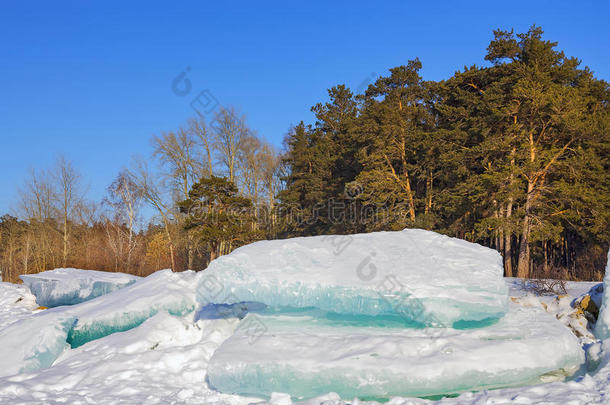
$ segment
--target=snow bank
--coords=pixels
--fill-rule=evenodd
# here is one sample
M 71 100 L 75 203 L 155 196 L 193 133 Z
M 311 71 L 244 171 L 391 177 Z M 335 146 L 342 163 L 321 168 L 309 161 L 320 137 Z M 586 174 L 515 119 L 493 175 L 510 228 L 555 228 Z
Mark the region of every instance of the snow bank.
M 569 330 L 541 308 L 527 308 L 511 303 L 510 312 L 496 323 L 485 328 L 460 330 L 433 328 L 417 329 L 338 326 L 335 321 L 311 316 L 265 316 L 249 314 L 231 337 L 215 352 L 208 367 L 208 378 L 211 386 L 225 393 L 247 394 L 269 398 L 272 392 L 288 392 L 296 399 L 307 399 L 334 391 L 344 398 L 388 398 L 394 396 L 428 396 L 519 385 L 561 379 L 577 370 L 584 361 L 584 355 L 578 340 Z
M 451 326 L 458 322 L 475 322 L 501 317 L 507 310 L 507 288 L 503 278 L 502 260 L 497 252 L 479 245 L 424 230 L 408 229 L 400 232 L 380 232 L 356 235 L 304 237 L 285 240 L 261 241 L 240 248 L 213 261 L 203 275 L 198 286 L 197 297 L 200 304 L 219 303 L 230 304 L 247 301 L 261 302 L 271 306 L 306 308 L 313 307 L 338 313 L 372 315 L 400 314 L 407 323 L 434 326 Z
M 64 305 L 71 305 L 86 301 L 130 285 L 141 277 L 122 273 L 116 273 L 68 268 L 62 268 L 35 274 L 21 275 L 20 277 L 34 295 L 38 304 L 47 307 L 54 307 Z
M 608 255 L 608 260 L 605 272 L 604 281 L 604 289 L 602 298 L 602 302 L 595 330 L 596 337 L 602 340 L 610 338 L 610 249 Z

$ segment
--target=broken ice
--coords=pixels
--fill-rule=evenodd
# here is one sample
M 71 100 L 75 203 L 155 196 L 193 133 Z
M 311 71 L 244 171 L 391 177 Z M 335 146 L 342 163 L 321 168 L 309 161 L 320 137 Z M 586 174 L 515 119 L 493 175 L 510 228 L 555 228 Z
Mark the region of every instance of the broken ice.
M 34 274 L 21 275 L 20 277 L 36 298 L 37 303 L 42 306 L 51 307 L 81 303 L 130 285 L 141 278 L 130 274 L 63 268 Z
M 277 307 L 304 308 L 313 307 L 337 313 L 371 315 L 400 315 L 406 323 L 434 326 L 452 326 L 459 322 L 481 322 L 500 317 L 506 312 L 508 299 L 501 258 L 497 251 L 475 244 L 420 229 L 409 229 L 399 232 L 379 232 L 367 234 L 306 237 L 283 240 L 261 241 L 240 248 L 213 261 L 202 275 L 197 290 L 199 304 L 232 304 L 245 301 L 258 302 Z
M 249 314 L 242 322 L 253 319 L 263 326 L 254 337 L 252 328 L 238 328 L 233 336 L 226 340 L 214 354 L 208 366 L 208 378 L 211 386 L 224 393 L 250 395 L 269 398 L 272 392 L 289 392 L 294 399 L 308 399 L 330 392 L 337 392 L 342 398 L 387 399 L 393 396 L 428 396 L 537 383 L 561 379 L 575 372 L 584 361 L 583 352 L 577 338 L 564 326 L 540 308 L 525 308 L 512 304 L 507 315 L 491 326 L 477 329 L 403 328 L 382 328 L 338 325 L 334 320 L 308 314 L 299 316 Z

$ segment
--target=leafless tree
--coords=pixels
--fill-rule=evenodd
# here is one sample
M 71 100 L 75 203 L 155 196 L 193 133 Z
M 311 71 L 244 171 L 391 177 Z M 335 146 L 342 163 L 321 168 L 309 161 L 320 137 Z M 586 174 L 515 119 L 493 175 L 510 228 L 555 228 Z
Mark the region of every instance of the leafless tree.
M 154 154 L 161 162 L 165 179 L 170 181 L 175 202 L 185 200 L 189 198 L 189 192 L 192 186 L 199 178 L 202 171 L 205 166 L 203 160 L 204 155 L 199 147 L 202 140 L 208 141 L 203 124 L 200 120 L 197 124 L 197 131 L 180 129 L 177 131 L 164 134 L 160 137 L 153 137 Z M 191 233 L 187 233 L 185 239 L 187 254 L 187 266 L 192 269 L 194 255 L 193 238 Z
M 140 160 L 136 162 L 136 167 L 135 171 L 129 171 L 130 175 L 133 180 L 138 192 L 146 202 L 148 202 L 156 211 L 159 215 L 162 221 L 168 243 L 172 270 L 177 270 L 174 238 L 172 237 L 171 226 L 175 218 L 175 214 L 172 203 L 167 201 L 165 197 L 166 193 L 163 192 L 160 179 L 152 174 L 146 163 Z
M 20 201 L 18 210 L 21 216 L 29 220 L 34 220 L 42 222 L 53 217 L 54 209 L 54 191 L 51 177 L 46 171 L 31 169 L 28 177 L 25 182 L 25 186 L 19 190 Z
M 59 156 L 55 167 L 52 173 L 55 185 L 55 198 L 57 202 L 57 210 L 62 226 L 62 238 L 63 242 L 62 261 L 62 266 L 66 268 L 69 252 L 70 223 L 76 211 L 83 200 L 85 192 L 82 185 L 82 180 L 80 175 L 75 169 L 70 161 L 66 160 L 64 156 Z
M 226 168 L 231 182 L 235 182 L 237 163 L 240 145 L 243 139 L 248 135 L 249 131 L 246 125 L 245 116 L 237 112 L 233 106 L 226 108 L 220 108 L 215 115 L 213 126 L 214 133 L 220 154 L 220 159 Z
M 137 241 L 135 234 L 139 219 L 139 214 L 143 197 L 142 193 L 129 172 L 122 170 L 108 189 L 108 197 L 104 200 L 105 204 L 112 208 L 114 216 L 114 221 L 107 219 L 107 231 L 109 238 L 109 243 L 116 255 L 117 259 L 126 256 L 125 268 L 129 271 L 131 268 L 133 253 L 137 246 Z M 122 247 L 126 243 L 126 255 L 123 256 Z M 118 268 L 118 260 L 116 260 L 115 267 Z M 112 235 L 109 231 L 113 229 Z
M 262 143 L 257 137 L 252 134 L 248 134 L 241 139 L 238 151 L 239 161 L 238 165 L 239 171 L 238 182 L 243 194 L 246 194 L 251 197 L 255 205 L 258 203 L 259 195 L 259 191 L 261 187 L 262 169 L 262 163 L 260 157 Z
M 192 118 L 188 120 L 188 130 L 195 138 L 197 143 L 202 150 L 200 156 L 202 172 L 201 173 L 202 176 L 211 176 L 213 172 L 214 139 L 213 134 L 202 118 L 198 119 Z
M 164 178 L 169 181 L 173 192 L 177 194 L 177 199 L 184 199 L 188 198 L 188 192 L 193 183 L 198 179 L 198 175 L 201 171 L 201 162 L 196 140 L 192 133 L 183 129 L 177 130 L 179 131 L 166 133 L 152 138 L 153 150 L 153 156 L 159 159 L 162 165 Z

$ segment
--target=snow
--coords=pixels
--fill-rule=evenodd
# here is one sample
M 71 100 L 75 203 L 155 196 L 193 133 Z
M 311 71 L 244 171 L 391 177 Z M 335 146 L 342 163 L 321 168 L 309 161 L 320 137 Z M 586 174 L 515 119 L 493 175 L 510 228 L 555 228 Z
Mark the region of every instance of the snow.
M 236 349 L 251 354 L 250 348 L 261 345 L 263 339 L 282 341 L 288 332 L 279 330 L 292 318 L 317 318 L 316 324 L 303 326 L 295 335 L 312 333 L 312 339 L 277 346 L 277 350 L 263 346 L 263 350 L 279 358 L 282 351 L 297 359 L 301 350 L 324 353 L 329 344 L 322 345 L 317 338 L 326 330 L 355 331 L 344 336 L 346 344 L 337 343 L 337 353 L 353 354 L 350 350 L 357 346 L 364 350 L 358 355 L 377 354 L 380 361 L 408 375 L 421 367 L 421 373 L 428 376 L 448 366 L 438 360 L 444 356 L 463 360 L 474 369 L 481 368 L 485 362 L 501 371 L 504 363 L 492 359 L 481 359 L 493 345 L 507 345 L 492 351 L 509 362 L 526 361 L 521 351 L 531 351 L 527 341 L 538 348 L 530 360 L 537 363 L 558 360 L 557 345 L 548 342 L 562 342 L 566 326 L 564 318 L 573 314 L 572 302 L 597 283 L 568 283 L 568 297 L 534 297 L 521 290 L 517 281 L 506 280 L 514 300 L 506 317 L 486 327 L 475 329 L 407 328 L 403 324 L 378 316 L 385 321 L 375 327 L 363 327 L 363 315 L 336 314 L 320 317 L 321 310 L 301 309 L 283 316 L 278 308 L 263 309 L 245 304 L 209 307 L 194 321 L 195 288 L 205 273 L 162 271 L 125 288 L 80 304 L 39 311 L 32 295 L 23 286 L 0 282 L 0 403 L 37 404 L 42 403 L 226 404 L 272 403 L 278 405 L 288 405 L 297 399 L 284 392 L 268 392 L 267 401 L 251 397 L 220 393 L 210 387 L 207 368 L 218 361 L 234 339 L 246 334 L 255 338 Z M 386 404 L 396 405 L 524 404 L 606 404 L 610 402 L 610 340 L 587 342 L 581 337 L 587 356 L 588 374 L 583 369 L 566 381 L 497 389 L 483 389 L 437 400 L 400 396 L 392 397 Z M 93 339 L 73 349 L 67 344 L 64 323 L 71 317 L 78 319 L 81 326 L 90 325 L 100 318 L 108 327 L 105 336 L 90 334 Z M 361 405 L 352 390 L 341 394 L 329 392 L 302 402 L 303 405 Z M 373 353 L 367 348 L 377 334 L 390 336 Z M 497 327 L 499 340 L 487 340 L 477 346 L 469 346 L 478 337 L 489 336 Z M 392 361 L 391 351 L 397 349 L 397 358 L 409 358 L 411 366 Z M 326 359 L 330 365 L 351 360 L 331 354 Z M 255 317 L 262 319 L 282 317 L 276 322 L 260 323 L 248 321 Z M 362 363 L 354 362 L 353 373 L 374 362 L 368 359 Z M 505 324 L 513 316 L 522 316 L 519 326 Z M 316 371 L 306 360 L 298 370 Z M 544 380 L 562 377 L 561 373 L 545 375 Z M 136 323 L 115 321 L 136 318 Z M 268 334 L 276 325 L 280 333 Z M 605 297 L 603 314 L 610 301 Z M 414 354 L 418 347 L 429 351 Z M 406 339 L 391 338 L 404 333 Z M 321 362 L 321 357 L 313 357 L 313 363 Z M 439 353 L 450 347 L 453 353 Z M 316 372 L 328 372 L 321 365 Z M 512 327 L 515 339 L 508 338 Z M 237 319 L 254 309 L 243 320 Z M 548 316 L 541 312 L 546 307 Z M 122 327 L 131 329 L 119 332 Z
M 183 403 L 196 404 L 248 404 L 255 399 L 226 395 L 210 390 L 205 383 L 207 361 L 218 345 L 231 334 L 238 320 L 221 320 L 192 322 L 172 316 L 165 312 L 160 312 L 135 329 L 118 333 L 90 342 L 76 349 L 65 351 L 50 368 L 0 379 L 0 403 L 110 403 L 149 404 Z
M 0 330 L 17 321 L 20 319 L 30 316 L 33 310 L 37 308 L 34 296 L 30 294 L 29 290 L 25 286 L 4 282 L 0 282 Z
M 604 288 L 599 316 L 595 331 L 596 336 L 600 339 L 610 339 L 610 249 L 608 255 L 608 260 L 605 273 L 604 282 Z
M 587 293 L 593 288 L 601 284 L 598 282 L 580 281 L 576 282 L 572 281 L 565 281 L 567 295 L 573 297 L 578 297 Z M 522 279 L 511 277 L 506 277 L 505 280 L 509 289 L 509 295 L 512 297 L 520 297 L 528 295 L 532 295 L 532 292 L 527 289 Z M 542 296 L 536 298 L 544 302 L 554 299 L 554 296 Z
M 76 349 L 66 349 L 50 368 L 0 378 L 0 403 L 122 403 L 155 404 L 165 403 L 186 404 L 246 404 L 261 401 L 255 398 L 222 394 L 209 387 L 206 381 L 206 369 L 210 358 L 222 342 L 230 336 L 238 325 L 239 319 L 200 320 L 194 324 L 190 315 L 180 318 L 160 312 L 132 330 L 116 333 L 87 343 Z M 597 371 L 573 381 L 548 383 L 531 386 L 479 391 L 437 401 L 411 397 L 395 397 L 385 404 L 406 405 L 506 404 L 510 403 L 527 404 L 605 404 L 610 393 L 610 367 L 606 354 L 602 354 L 602 365 Z M 15 302 L 24 292 L 23 287 L 6 283 L 0 283 L 0 308 L 4 311 L 26 317 L 24 310 L 31 311 L 30 304 L 23 306 L 25 299 Z M 363 404 L 351 395 L 341 399 L 336 393 L 327 393 L 302 403 L 308 405 L 330 405 Z M 270 401 L 276 404 L 291 404 L 291 400 L 288 394 L 274 393 Z M 8 364 L 0 356 L 0 370 Z M 6 301 L 1 298 L 11 296 Z M 30 311 L 28 317 L 34 316 Z
M 41 312 L 29 318 L 20 319 L 0 331 L 0 357 L 4 366 L 0 369 L 0 376 L 15 374 L 21 372 L 29 371 L 50 366 L 57 357 L 67 346 L 67 334 L 74 323 L 75 318 L 67 314 L 59 314 L 48 312 Z
M 385 232 L 340 236 L 320 236 L 257 242 L 240 248 L 213 261 L 203 275 L 198 286 L 197 297 L 200 304 L 218 303 L 230 304 L 247 301 L 261 302 L 271 306 L 299 308 L 314 307 L 338 313 L 372 315 L 400 314 L 406 323 L 433 326 L 451 326 L 458 322 L 478 322 L 500 317 L 506 312 L 508 299 L 501 258 L 496 251 L 465 241 L 418 229 L 408 229 L 400 232 Z
M 80 304 L 51 308 L 9 324 L 0 331 L 0 358 L 6 359 L 7 365 L 0 370 L 0 375 L 7 375 L 49 367 L 67 347 L 75 348 L 88 342 L 114 333 L 131 329 L 136 327 L 160 311 L 166 311 L 179 317 L 195 311 L 195 296 L 196 272 L 173 273 L 169 270 L 162 270 L 128 287 Z
M 128 274 L 66 268 L 61 268 L 34 274 L 28 274 L 19 276 L 34 295 L 38 304 L 47 307 L 54 307 L 64 305 L 71 305 L 86 301 L 122 288 L 134 283 L 139 277 Z
M 222 392 L 253 395 L 269 398 L 272 392 L 286 392 L 299 399 L 308 399 L 332 391 L 344 398 L 388 398 L 392 396 L 427 396 L 527 384 L 562 378 L 575 372 L 585 360 L 578 338 L 540 307 L 530 309 L 513 303 L 507 315 L 490 327 L 463 330 L 433 328 L 419 329 L 340 326 L 326 317 L 277 315 L 273 316 L 248 315 L 235 333 L 215 353 L 208 368 L 208 376 L 211 386 Z

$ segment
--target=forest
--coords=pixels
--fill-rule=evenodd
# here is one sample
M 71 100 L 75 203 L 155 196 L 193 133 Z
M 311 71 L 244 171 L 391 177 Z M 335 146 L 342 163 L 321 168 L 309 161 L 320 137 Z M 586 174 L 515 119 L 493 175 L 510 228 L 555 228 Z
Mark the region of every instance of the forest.
M 358 95 L 342 84 L 328 90 L 328 98 L 313 106 L 314 122 L 299 122 L 289 130 L 280 148 L 270 143 L 249 126 L 244 113 L 232 106 L 219 107 L 209 121 L 197 116 L 175 129 L 151 137 L 152 153 L 144 159 L 135 159 L 117 174 L 101 202 L 88 200 L 86 180 L 68 159 L 60 155 L 53 167 L 32 169 L 21 188 L 13 213 L 0 216 L 0 267 L 3 281 L 17 281 L 19 276 L 65 266 L 146 275 L 163 268 L 202 270 L 214 259 L 254 240 L 395 230 L 411 227 L 424 228 L 488 246 L 502 253 L 506 277 L 601 280 L 610 241 L 609 223 L 610 87 L 575 57 L 566 56 L 555 43 L 544 38 L 542 28 L 533 26 L 526 32 L 495 30 L 482 64 L 465 67 L 443 81 L 425 81 L 420 74 L 423 62 L 415 58 L 375 79 Z

